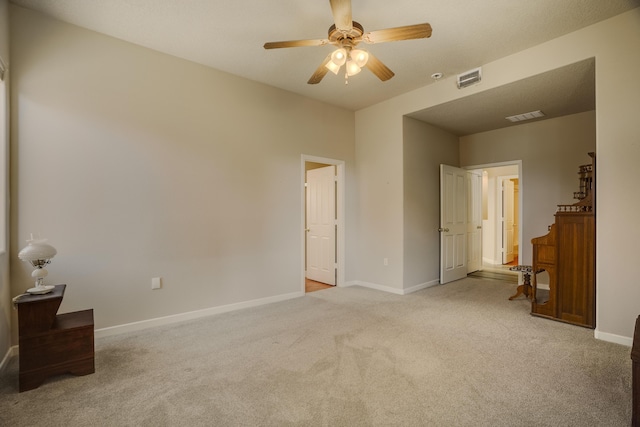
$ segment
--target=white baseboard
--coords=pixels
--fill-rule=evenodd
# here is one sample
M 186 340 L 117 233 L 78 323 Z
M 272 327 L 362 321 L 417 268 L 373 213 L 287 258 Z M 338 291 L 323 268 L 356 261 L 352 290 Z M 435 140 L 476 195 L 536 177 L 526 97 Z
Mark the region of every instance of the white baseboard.
M 501 260 L 496 260 L 491 258 L 485 257 L 482 258 L 483 265 L 497 266 L 501 266 L 502 264 Z
M 95 330 L 95 337 L 98 338 L 110 336 L 165 325 L 181 322 L 233 311 L 248 308 L 279 302 L 304 296 L 304 292 L 301 291 L 292 293 L 237 303 L 173 315 L 120 325 Z
M 368 282 L 360 281 L 352 281 L 345 283 L 344 287 L 351 286 L 360 286 L 381 291 L 391 293 L 398 295 L 406 295 L 429 287 L 434 286 L 439 284 L 439 280 L 432 281 L 417 285 L 413 287 L 405 289 L 400 289 L 378 284 Z
M 440 283 L 439 279 L 438 279 L 427 282 L 426 282 L 404 290 L 404 295 L 408 294 L 424 289 L 434 286 L 439 285 Z
M 631 337 L 622 336 L 614 334 L 603 332 L 596 329 L 594 332 L 594 338 L 605 341 L 623 345 L 628 347 L 632 347 L 633 342 L 633 338 Z
M 8 364 L 10 360 L 12 357 L 17 355 L 18 353 L 18 346 L 11 346 L 7 351 L 7 352 L 0 363 L 0 373 L 2 373 Z

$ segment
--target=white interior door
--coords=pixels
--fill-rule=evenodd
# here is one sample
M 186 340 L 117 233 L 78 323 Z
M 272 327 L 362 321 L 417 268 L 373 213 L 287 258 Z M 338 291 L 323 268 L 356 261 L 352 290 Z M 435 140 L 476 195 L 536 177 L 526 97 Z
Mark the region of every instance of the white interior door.
M 467 257 L 466 253 L 467 239 L 467 170 L 440 164 L 440 283 L 443 284 L 466 277 L 467 273 Z
M 336 192 L 335 165 L 307 171 L 306 178 L 306 278 L 331 285 L 336 285 Z
M 467 251 L 467 273 L 469 273 L 480 270 L 482 266 L 482 170 L 476 170 L 472 171 L 467 171 Z
M 502 179 L 502 249 L 502 263 L 505 264 L 512 262 L 514 259 L 514 206 L 514 182 L 510 179 Z

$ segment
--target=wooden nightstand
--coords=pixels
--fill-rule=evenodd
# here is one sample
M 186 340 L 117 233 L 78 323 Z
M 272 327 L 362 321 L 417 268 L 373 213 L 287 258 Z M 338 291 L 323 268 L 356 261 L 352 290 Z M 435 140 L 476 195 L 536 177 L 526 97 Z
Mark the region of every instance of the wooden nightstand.
M 24 295 L 15 302 L 18 311 L 19 341 L 19 391 L 22 392 L 39 387 L 45 379 L 51 376 L 67 373 L 75 375 L 87 375 L 95 372 L 94 355 L 94 325 L 92 309 L 57 315 L 57 311 L 62 301 L 66 285 L 55 285 L 52 292 L 42 295 Z

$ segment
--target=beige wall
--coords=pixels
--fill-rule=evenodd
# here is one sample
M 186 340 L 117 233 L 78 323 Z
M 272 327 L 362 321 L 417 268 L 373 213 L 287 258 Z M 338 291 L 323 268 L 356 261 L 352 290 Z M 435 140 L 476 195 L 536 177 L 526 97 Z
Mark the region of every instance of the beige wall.
M 430 125 L 405 116 L 403 130 L 403 163 L 404 203 L 403 207 L 404 221 L 404 258 L 403 289 L 410 290 L 423 285 L 431 285 L 439 281 L 439 234 L 438 230 L 440 222 L 439 189 L 439 164 L 458 166 L 459 158 L 459 144 L 456 136 Z
M 595 151 L 596 145 L 596 114 L 592 111 L 563 117 L 525 124 L 463 137 L 460 138 L 460 162 L 462 167 L 521 160 L 522 164 L 520 187 L 523 197 L 523 215 L 522 234 L 524 244 L 520 245 L 520 262 L 529 265 L 532 261 L 531 239 L 547 233 L 548 225 L 554 222 L 554 213 L 558 204 L 574 204 L 573 192 L 580 190 L 577 172 L 580 165 L 592 163 L 587 153 Z
M 8 354 L 11 346 L 11 336 L 10 331 L 12 311 L 11 306 L 11 293 L 9 277 L 8 259 L 8 255 L 4 250 L 0 252 L 0 371 L 3 367 L 2 362 Z M 9 8 L 7 0 L 0 0 L 0 56 L 7 65 L 9 61 Z M 0 157 L 0 161 L 6 164 L 0 165 L 0 170 L 3 175 L 0 179 L 0 185 L 5 187 L 8 186 L 8 153 L 9 123 L 7 119 L 4 131 L 0 135 L 0 150 L 4 150 Z M 5 200 L 0 203 L 0 209 L 5 209 L 6 214 L 8 210 L 8 191 L 0 191 Z M 8 232 L 4 232 L 1 237 L 6 240 L 0 243 L 3 249 L 8 248 Z M 6 114 L 8 119 L 8 103 L 0 108 L 0 114 Z M 9 88 L 8 77 L 8 72 L 5 76 L 4 90 L 8 92 Z M 1 97 L 0 102 L 5 102 Z M 0 224 L 0 226 L 5 226 L 5 224 Z
M 403 144 L 402 137 L 403 121 L 401 116 L 395 115 L 393 121 L 381 111 L 381 115 L 368 116 L 365 120 L 356 120 L 356 152 L 357 164 L 356 175 L 358 191 L 356 195 L 358 218 L 356 233 L 358 237 L 357 248 L 356 276 L 359 282 L 376 285 L 398 291 L 402 289 L 404 264 L 403 259 Z M 380 120 L 385 125 L 380 127 L 376 120 Z M 383 262 L 386 257 L 388 261 L 387 267 Z M 374 106 L 367 111 L 377 111 Z M 358 111 L 356 117 L 362 112 Z
M 12 7 L 12 146 L 13 237 L 11 250 L 13 294 L 19 293 L 31 284 L 30 269 L 15 257 L 30 232 L 38 232 L 59 250 L 49 268 L 49 283 L 68 283 L 61 311 L 94 308 L 97 329 L 198 310 L 273 297 L 302 294 L 302 154 L 346 161 L 346 193 L 354 195 L 354 113 L 69 25 L 18 7 Z M 347 198 L 347 261 L 353 248 L 354 203 Z M 163 277 L 163 289 L 151 291 L 151 277 Z
M 630 343 L 635 318 L 639 314 L 640 288 L 636 284 L 634 255 L 640 238 L 640 229 L 637 225 L 637 213 L 640 209 L 640 200 L 632 196 L 636 191 L 636 164 L 640 154 L 640 122 L 637 118 L 637 105 L 640 94 L 640 81 L 636 78 L 640 67 L 640 7 L 631 11 L 483 66 L 483 82 L 462 91 L 456 89 L 454 76 L 368 108 L 356 112 L 356 148 L 358 166 L 357 175 L 358 185 L 380 184 L 379 192 L 369 191 L 358 197 L 358 212 L 375 212 L 374 217 L 359 224 L 358 273 L 378 264 L 381 254 L 390 252 L 400 255 L 404 233 L 402 221 L 402 165 L 397 153 L 402 145 L 402 116 L 413 112 L 532 76 L 583 60 L 596 57 L 596 151 L 598 155 L 597 258 L 597 337 L 613 341 Z M 389 270 L 387 274 L 380 274 L 381 280 L 399 286 L 403 283 L 402 270 Z M 388 165 L 381 178 L 375 178 L 381 165 Z M 522 180 L 523 191 L 527 191 L 528 181 Z

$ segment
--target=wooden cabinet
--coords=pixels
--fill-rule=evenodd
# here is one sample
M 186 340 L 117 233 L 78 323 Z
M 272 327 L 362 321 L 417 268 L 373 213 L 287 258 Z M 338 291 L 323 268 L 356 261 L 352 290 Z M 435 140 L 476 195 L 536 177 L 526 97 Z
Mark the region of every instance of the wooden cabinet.
M 545 270 L 549 278 L 549 290 L 546 292 L 538 288 L 538 275 L 534 275 L 533 285 L 532 314 L 595 329 L 595 214 L 594 205 L 595 195 L 594 182 L 595 164 L 581 166 L 579 171 L 580 179 L 580 191 L 573 194 L 580 201 L 572 205 L 558 205 L 555 224 L 551 225 L 547 235 L 532 239 L 533 249 L 533 271 Z
M 558 287 L 558 318 L 571 323 L 594 328 L 595 324 L 595 251 L 594 245 L 595 225 L 595 218 L 591 213 L 564 213 L 556 215 L 558 250 L 558 259 L 557 282 L 562 285 Z
M 67 373 L 78 375 L 86 375 L 95 372 L 94 357 L 94 325 L 92 309 L 57 315 L 57 311 L 62 301 L 66 285 L 56 285 L 51 293 L 40 295 L 24 295 L 15 302 L 18 312 L 19 342 L 19 392 L 38 388 L 47 377 Z

